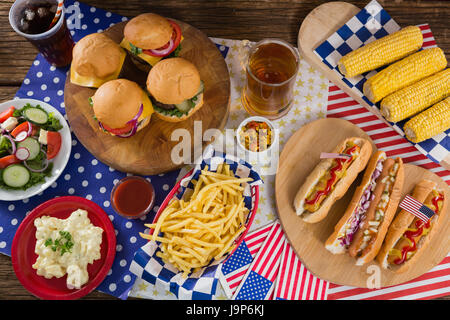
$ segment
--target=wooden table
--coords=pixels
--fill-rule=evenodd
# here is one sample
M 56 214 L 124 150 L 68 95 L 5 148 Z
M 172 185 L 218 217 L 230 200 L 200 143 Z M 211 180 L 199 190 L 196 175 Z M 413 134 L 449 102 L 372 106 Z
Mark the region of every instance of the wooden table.
M 246 39 L 255 41 L 268 37 L 281 38 L 295 45 L 299 27 L 304 17 L 318 5 L 327 1 L 296 0 L 288 1 L 275 0 L 269 1 L 261 1 L 257 0 L 247 1 L 230 0 L 226 1 L 213 0 L 203 1 L 157 0 L 149 2 L 134 0 L 83 0 L 87 4 L 129 17 L 133 17 L 143 12 L 153 12 L 184 21 L 205 32 L 208 36 L 232 39 Z M 0 102 L 12 99 L 22 82 L 37 53 L 35 48 L 11 29 L 8 20 L 8 11 L 14 0 L 0 0 Z M 388 1 L 378 0 L 381 4 L 401 26 L 429 23 L 438 44 L 446 53 L 447 59 L 450 59 L 450 37 L 448 33 L 448 24 L 450 13 L 450 2 L 445 0 L 441 1 L 408 1 L 404 0 Z M 27 292 L 16 278 L 9 257 L 0 254 L 0 299 L 36 299 Z M 99 292 L 93 292 L 83 299 L 115 299 L 110 296 Z M 362 1 L 348 1 L 361 8 L 368 4 L 369 0 Z M 450 299 L 449 296 L 440 299 Z

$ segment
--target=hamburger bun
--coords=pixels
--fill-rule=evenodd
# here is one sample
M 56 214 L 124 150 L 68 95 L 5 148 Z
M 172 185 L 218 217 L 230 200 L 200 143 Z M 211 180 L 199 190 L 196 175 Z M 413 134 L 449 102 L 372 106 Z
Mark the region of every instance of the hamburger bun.
M 73 58 L 71 66 L 71 82 L 78 85 L 90 87 L 98 87 L 108 81 L 118 78 L 124 62 L 126 55 L 125 51 L 116 43 L 103 33 L 93 33 L 83 38 L 76 43 L 73 49 Z
M 161 16 L 153 13 L 145 13 L 137 16 L 129 21 L 124 28 L 124 37 L 135 46 L 144 49 L 157 49 L 162 47 L 168 43 L 172 37 L 173 29 L 168 20 Z
M 161 61 L 150 70 L 147 80 L 147 89 L 152 96 L 159 102 L 166 104 L 178 104 L 195 96 L 198 92 L 201 83 L 199 72 L 195 65 L 186 59 L 177 57 L 178 58 L 169 58 Z
M 99 87 L 92 98 L 94 114 L 98 121 L 110 128 L 117 129 L 125 127 L 139 112 L 141 105 L 143 105 L 143 111 L 138 120 L 139 124 L 138 129 L 139 130 L 149 123 L 150 117 L 153 112 L 153 109 L 147 95 L 135 82 L 124 79 L 116 79 L 108 82 Z

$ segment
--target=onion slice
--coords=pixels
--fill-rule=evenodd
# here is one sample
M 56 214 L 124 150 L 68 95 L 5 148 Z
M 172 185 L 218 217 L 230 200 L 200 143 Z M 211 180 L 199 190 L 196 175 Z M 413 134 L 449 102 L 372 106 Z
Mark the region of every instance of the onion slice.
M 142 103 L 138 111 L 138 112 L 131 120 L 127 122 L 127 124 L 130 123 L 137 122 L 137 121 L 142 114 L 143 110 L 143 105 Z
M 21 147 L 17 148 L 15 155 L 19 160 L 24 161 L 28 159 L 30 155 L 30 151 L 26 148 L 24 147 Z
M 120 135 L 116 135 L 117 137 L 124 138 L 128 138 L 134 135 L 135 134 L 136 134 L 138 126 L 138 122 L 136 120 L 133 125 L 133 127 L 130 131 L 129 133 Z
M 2 136 L 6 137 L 11 143 L 12 149 L 11 151 L 11 154 L 15 154 L 16 152 L 16 144 L 14 140 L 10 135 L 7 134 Z
M 152 54 L 156 56 L 164 56 L 171 52 L 174 46 L 174 42 L 172 38 L 171 38 L 169 42 L 169 44 L 167 48 L 161 49 L 150 49 L 146 51 L 148 51 Z
M 43 152 L 45 156 L 43 162 L 44 164 L 42 168 L 38 169 L 32 168 L 27 162 L 27 160 L 26 159 L 23 163 L 26 168 L 32 172 L 40 173 L 41 172 L 45 171 L 48 167 L 49 163 L 48 159 L 46 155 L 46 153 L 41 147 L 41 152 Z

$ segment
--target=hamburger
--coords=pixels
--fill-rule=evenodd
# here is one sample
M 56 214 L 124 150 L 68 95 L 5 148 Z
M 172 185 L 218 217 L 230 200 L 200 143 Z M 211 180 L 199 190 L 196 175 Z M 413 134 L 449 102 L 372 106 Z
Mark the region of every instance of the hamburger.
M 73 49 L 73 61 L 72 59 L 70 78 L 71 82 L 77 85 L 97 88 L 106 82 L 118 78 L 123 66 L 126 55 L 126 51 L 103 33 L 94 33 L 86 36 L 77 42 Z
M 147 80 L 147 88 L 157 116 L 163 120 L 171 122 L 183 121 L 191 116 L 203 106 L 203 97 L 204 85 L 200 78 L 200 74 L 195 65 L 186 59 L 177 57 L 166 59 L 158 63 L 150 70 Z
M 128 22 L 124 29 L 124 37 L 120 45 L 132 54 L 132 58 L 137 66 L 146 71 L 164 58 L 178 56 L 179 52 L 181 48 L 180 44 L 183 39 L 180 26 L 175 22 L 153 13 L 145 13 L 135 17 Z
M 98 88 L 93 97 L 90 98 L 90 103 L 93 107 L 94 117 L 98 122 L 100 129 L 112 135 L 123 138 L 127 138 L 132 136 L 147 125 L 150 121 L 151 116 L 153 112 L 153 107 L 147 94 L 134 82 L 124 79 L 118 79 L 107 82 Z

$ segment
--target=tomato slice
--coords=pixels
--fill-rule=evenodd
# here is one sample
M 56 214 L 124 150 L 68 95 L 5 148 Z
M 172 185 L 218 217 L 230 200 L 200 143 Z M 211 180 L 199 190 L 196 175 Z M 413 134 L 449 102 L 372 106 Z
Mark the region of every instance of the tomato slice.
M 15 110 L 14 106 L 11 106 L 6 110 L 0 113 L 0 123 L 2 123 L 8 119 L 8 118 L 12 116 Z
M 12 164 L 14 164 L 21 163 L 21 159 L 20 161 L 15 155 L 10 155 L 0 158 L 0 169 L 3 169 Z
M 133 123 L 129 123 L 124 126 L 125 127 L 119 128 L 114 128 L 114 129 L 109 127 L 103 123 L 102 124 L 103 128 L 113 134 L 118 135 L 122 135 L 130 132 L 133 128 Z
M 173 32 L 172 37 L 174 44 L 172 50 L 165 55 L 166 56 L 167 56 L 173 52 L 179 45 L 181 41 L 182 32 L 181 29 L 178 24 L 171 20 L 168 20 L 172 26 L 173 28 Z M 147 50 L 143 49 L 142 52 L 148 55 L 159 57 L 161 55 L 157 55 L 152 52 L 152 50 Z M 170 43 L 168 43 L 162 47 L 157 49 L 158 50 L 162 50 L 168 47 Z
M 29 127 L 30 123 L 28 121 L 24 121 L 26 122 L 23 122 L 14 128 L 11 134 L 15 139 L 19 133 L 24 131 L 27 132 L 28 132 Z
M 48 131 L 47 136 L 47 159 L 53 159 L 59 153 L 61 146 L 62 139 L 60 133 L 58 132 L 52 131 Z

